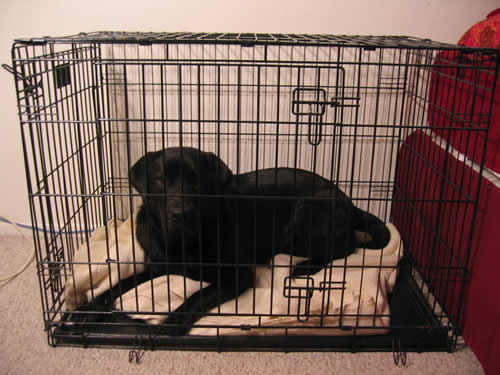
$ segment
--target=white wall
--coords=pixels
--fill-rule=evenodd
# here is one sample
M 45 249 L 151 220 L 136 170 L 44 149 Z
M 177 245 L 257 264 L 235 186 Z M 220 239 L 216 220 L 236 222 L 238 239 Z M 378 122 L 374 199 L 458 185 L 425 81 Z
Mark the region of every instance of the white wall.
M 394 35 L 412 35 L 452 43 L 456 42 L 466 29 L 498 6 L 498 0 L 374 0 L 258 0 L 242 1 L 206 0 L 165 0 L 161 1 L 143 0 L 88 0 L 82 1 L 44 0 L 3 0 L 0 6 L 0 64 L 10 64 L 10 49 L 14 38 L 69 35 L 83 31 L 116 30 L 139 31 L 204 31 L 304 33 Z M 29 222 L 29 214 L 25 182 L 25 176 L 13 81 L 12 76 L 5 71 L 0 70 L 0 111 L 2 118 L 0 129 L 0 215 L 8 215 L 17 221 Z

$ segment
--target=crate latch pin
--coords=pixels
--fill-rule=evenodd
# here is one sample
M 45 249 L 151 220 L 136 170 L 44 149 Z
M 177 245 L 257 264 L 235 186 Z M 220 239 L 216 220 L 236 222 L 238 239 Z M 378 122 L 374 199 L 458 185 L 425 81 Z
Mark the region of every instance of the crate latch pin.
M 26 95 L 33 95 L 38 88 L 42 88 L 42 79 L 38 82 L 34 81 L 36 82 L 33 84 L 31 79 L 23 76 L 18 73 L 16 73 L 12 67 L 6 64 L 2 64 L 2 67 L 8 72 L 14 75 L 18 80 L 22 80 L 24 85 L 24 91 Z

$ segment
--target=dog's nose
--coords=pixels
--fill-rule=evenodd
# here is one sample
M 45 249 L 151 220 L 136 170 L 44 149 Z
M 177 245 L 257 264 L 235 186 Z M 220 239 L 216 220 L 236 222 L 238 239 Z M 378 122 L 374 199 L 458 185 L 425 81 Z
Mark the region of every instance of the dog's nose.
M 180 212 L 173 212 L 172 215 L 172 220 L 175 222 L 181 222 L 183 220 L 183 216 L 184 216 L 182 211 L 178 211 Z

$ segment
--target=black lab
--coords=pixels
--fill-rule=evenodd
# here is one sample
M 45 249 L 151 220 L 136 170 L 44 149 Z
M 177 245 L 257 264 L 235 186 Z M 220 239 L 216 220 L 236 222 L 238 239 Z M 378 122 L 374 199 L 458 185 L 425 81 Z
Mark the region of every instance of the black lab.
M 251 259 L 248 253 L 238 250 L 235 240 L 234 202 L 220 196 L 236 194 L 232 183 L 233 175 L 229 168 L 214 154 L 187 147 L 181 148 L 168 148 L 160 151 L 148 153 L 136 162 L 129 171 L 129 179 L 131 183 L 141 195 L 143 203 L 137 215 L 136 232 L 137 239 L 144 251 L 149 265 L 143 273 L 124 280 L 84 308 L 88 311 L 107 311 L 115 298 L 138 285 L 155 277 L 166 274 L 180 274 L 195 280 L 201 280 L 211 283 L 208 287 L 202 289 L 191 296 L 169 316 L 157 333 L 169 335 L 182 335 L 187 333 L 193 324 L 211 309 L 231 299 L 235 298 L 253 285 L 253 271 L 249 266 Z M 240 263 L 248 266 L 238 267 Z
M 337 185 L 318 175 L 305 170 L 285 168 L 270 168 L 238 175 L 237 180 L 238 189 L 241 194 L 260 197 L 253 203 L 248 203 L 247 211 L 253 212 L 255 227 L 250 223 L 244 224 L 248 227 L 254 228 L 254 235 L 245 239 L 256 246 L 257 254 L 264 256 L 258 260 L 264 263 L 266 254 L 279 252 L 309 258 L 295 267 L 292 275 L 314 274 L 333 260 L 343 258 L 353 253 L 356 247 L 380 249 L 386 246 L 390 238 L 390 234 L 384 223 L 373 215 L 356 207 L 351 200 Z
M 234 218 L 234 202 L 219 196 L 235 193 L 232 182 L 233 175 L 229 168 L 214 154 L 185 147 L 181 148 L 170 148 L 160 151 L 146 154 L 130 169 L 129 176 L 130 182 L 142 196 L 143 203 L 138 214 L 136 232 L 138 241 L 152 264 L 152 277 L 167 273 L 181 274 L 195 280 L 207 281 L 211 285 L 190 296 L 166 321 L 172 327 L 164 329 L 162 333 L 173 335 L 186 334 L 194 322 L 211 309 L 237 296 L 253 285 L 253 273 L 249 267 L 237 267 L 238 264 L 248 264 L 252 261 L 248 253 L 240 251 L 235 241 Z
M 253 265 L 267 264 L 273 255 L 279 252 L 310 258 L 295 267 L 294 275 L 314 273 L 332 260 L 347 256 L 358 246 L 381 248 L 389 241 L 389 232 L 381 221 L 372 215 L 355 207 L 347 196 L 333 183 L 311 172 L 284 168 L 266 169 L 234 176 L 226 165 L 213 154 L 186 147 L 167 149 L 146 154 L 129 171 L 130 182 L 141 195 L 143 202 L 137 217 L 136 237 L 151 264 L 142 274 L 124 280 L 91 303 L 90 311 L 98 310 L 97 305 L 110 306 L 116 297 L 143 282 L 164 274 L 181 274 L 195 280 L 207 281 L 211 285 L 190 296 L 166 321 L 158 333 L 170 335 L 185 335 L 194 323 L 211 309 L 237 296 L 254 285 Z M 356 236 L 357 230 L 365 236 Z M 256 200 L 244 196 L 257 196 Z

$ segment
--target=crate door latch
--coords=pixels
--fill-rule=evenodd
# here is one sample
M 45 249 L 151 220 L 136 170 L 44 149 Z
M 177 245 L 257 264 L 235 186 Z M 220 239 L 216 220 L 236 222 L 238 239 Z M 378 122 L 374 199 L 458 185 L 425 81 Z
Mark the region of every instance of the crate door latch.
M 314 87 L 301 87 L 293 89 L 292 108 L 292 113 L 297 116 L 307 118 L 308 130 L 308 140 L 310 144 L 316 146 L 320 144 L 322 136 L 323 115 L 325 114 L 327 105 L 332 105 L 332 103 L 326 100 L 327 95 L 325 89 Z
M 313 278 L 309 276 L 303 276 L 291 277 L 289 276 L 284 278 L 283 293 L 284 297 L 291 299 L 298 299 L 297 308 L 297 320 L 300 322 L 306 322 L 309 320 L 310 314 L 311 299 L 315 291 L 322 292 L 333 290 L 345 290 L 346 281 L 326 281 L 321 282 L 319 287 L 315 287 Z
M 326 113 L 327 107 L 334 109 L 333 118 L 333 122 L 336 126 L 342 124 L 344 108 L 353 107 L 356 111 L 359 106 L 360 97 L 355 97 L 345 96 L 344 93 L 343 79 L 338 78 L 338 84 L 335 92 L 335 96 L 329 98 L 326 90 L 318 86 L 305 86 L 295 88 L 292 92 L 292 113 L 298 117 L 298 122 L 302 124 L 307 124 L 308 130 L 308 142 L 313 146 L 317 146 L 321 143 L 323 134 L 324 117 Z M 344 77 L 342 72 L 339 77 Z

